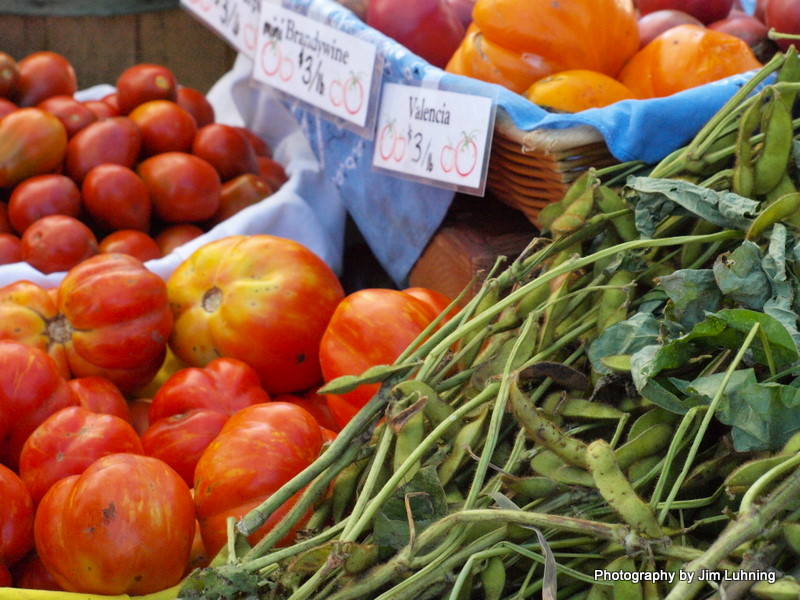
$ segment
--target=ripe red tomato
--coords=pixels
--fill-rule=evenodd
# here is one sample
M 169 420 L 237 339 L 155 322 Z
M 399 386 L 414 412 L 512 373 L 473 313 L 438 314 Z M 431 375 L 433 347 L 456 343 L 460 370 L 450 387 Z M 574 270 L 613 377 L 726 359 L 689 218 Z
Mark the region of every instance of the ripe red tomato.
M 68 140 L 65 128 L 57 117 L 41 109 L 34 107 L 23 107 L 15 110 L 0 120 L 0 188 L 10 188 L 27 178 L 39 174 L 53 172 L 61 166 L 66 154 Z
M 66 271 L 86 259 L 98 253 L 98 242 L 92 230 L 78 219 L 65 215 L 49 215 L 39 219 L 26 228 L 21 238 L 21 253 L 23 260 L 43 273 Z
M 258 162 L 255 150 L 248 140 L 239 130 L 232 126 L 219 123 L 212 123 L 201 128 L 197 131 L 191 146 L 191 153 L 204 159 L 217 169 L 222 181 L 227 181 L 245 173 L 258 174 Z
M 340 281 L 331 268 L 308 248 L 291 240 L 269 235 L 235 235 L 203 245 L 178 267 L 168 279 L 169 298 L 176 319 L 170 343 L 173 352 L 188 365 L 201 366 L 220 356 L 238 358 L 256 369 L 267 392 L 271 394 L 304 390 L 318 384 L 321 377 L 318 355 L 320 339 L 335 308 L 344 295 Z M 202 268 L 208 264 L 215 264 L 215 269 Z
M 198 128 L 200 128 L 215 121 L 215 113 L 214 108 L 203 93 L 193 88 L 180 85 L 178 86 L 176 102 L 194 117 Z
M 32 282 L 22 280 L 0 287 L 0 339 L 16 341 L 35 347 L 49 355 L 55 362 L 59 373 L 65 378 L 70 378 L 71 375 L 63 346 L 58 343 L 53 343 L 51 332 L 59 328 L 58 313 L 55 302 L 48 291 Z
M 416 286 L 403 289 L 403 292 L 413 296 L 429 305 L 438 315 L 446 310 L 453 300 L 452 298 L 438 291 L 424 287 Z M 454 307 L 443 319 L 442 322 L 446 322 L 450 318 L 458 311 L 458 307 Z
M 167 293 L 165 281 L 147 269 L 141 261 L 126 254 L 106 253 L 89 258 L 68 272 L 58 287 L 58 310 L 67 324 L 58 340 L 65 348 L 72 373 L 77 377 L 102 375 L 114 382 L 123 393 L 129 393 L 149 382 L 162 366 L 166 353 L 166 343 L 172 328 L 172 315 L 167 302 Z
M 259 168 L 258 175 L 270 185 L 273 190 L 277 190 L 288 180 L 288 176 L 282 164 L 275 160 L 269 157 L 260 156 L 258 159 Z
M 438 314 L 431 306 L 415 297 L 397 290 L 376 288 L 359 290 L 348 295 L 339 305 L 331 318 L 320 343 L 319 357 L 325 382 L 344 375 L 359 375 L 370 367 L 394 362 L 400 355 L 435 318 Z M 327 395 L 328 405 L 341 428 L 363 407 L 379 388 L 379 384 L 363 384 L 354 390 L 343 395 Z
M 72 406 L 60 410 L 48 417 L 30 434 L 22 448 L 19 465 L 20 476 L 28 489 L 36 506 L 49 488 L 58 481 L 68 476 L 80 474 L 98 458 L 118 452 L 144 453 L 140 438 L 129 422 L 117 416 L 97 413 L 81 406 Z
M 229 416 L 250 405 L 270 401 L 269 394 L 263 389 L 257 372 L 243 361 L 232 358 L 216 358 L 202 368 L 190 367 L 179 370 L 164 382 L 152 399 L 149 415 L 150 422 L 154 423 L 164 418 L 199 408 L 210 409 Z
M 9 98 L 13 93 L 16 88 L 19 78 L 19 69 L 17 61 L 8 53 L 0 51 L 0 98 Z
M 116 252 L 130 255 L 144 262 L 162 257 L 160 249 L 154 239 L 146 233 L 142 231 L 131 229 L 122 229 L 112 232 L 101 240 L 99 246 L 100 253 Z
M 118 116 L 99 120 L 83 128 L 69 140 L 64 159 L 65 173 L 80 184 L 88 172 L 97 165 L 109 163 L 133 167 L 138 159 L 142 142 L 142 135 L 135 123 L 127 117 Z
M 119 164 L 104 163 L 96 166 L 89 170 L 84 179 L 81 188 L 84 206 L 94 221 L 102 228 L 108 230 L 133 229 L 143 231 L 149 231 L 152 211 L 152 205 L 148 189 L 139 176 L 129 167 Z
M 70 178 L 64 175 L 52 173 L 33 176 L 22 181 L 14 187 L 9 198 L 8 209 L 8 217 L 16 232 L 21 234 L 35 221 L 45 216 L 52 215 L 65 215 L 78 219 L 82 205 L 81 193 L 74 181 Z
M 14 97 L 17 104 L 21 106 L 33 106 L 51 96 L 62 95 L 72 96 L 77 90 L 77 78 L 73 66 L 63 55 L 49 51 L 38 51 L 28 55 L 18 62 L 19 76 Z
M 638 0 L 638 6 L 641 16 L 659 10 L 667 9 L 678 10 L 690 14 L 699 20 L 704 24 L 708 24 L 727 17 L 731 10 L 734 4 L 734 0 Z
M 265 140 L 248 127 L 240 126 L 235 126 L 236 129 L 246 137 L 255 150 L 257 156 L 272 158 L 272 150 Z
M 195 471 L 195 498 L 196 512 L 206 550 L 214 556 L 226 542 L 226 521 L 229 516 L 239 519 L 266 499 L 290 479 L 314 461 L 319 454 L 323 441 L 320 426 L 309 412 L 293 404 L 281 402 L 270 402 L 245 408 L 230 417 L 217 437 L 211 442 L 198 461 Z M 272 514 L 265 524 L 247 539 L 253 543 L 262 538 L 296 502 L 300 492 Z M 292 542 L 296 530 L 304 524 L 302 519 L 280 542 L 280 546 Z
M 113 112 L 117 115 L 121 114 L 120 112 L 118 98 L 118 94 L 114 91 L 102 97 L 100 100 L 104 103 L 112 108 Z
M 64 590 L 61 586 L 57 584 L 42 562 L 35 549 L 27 554 L 24 558 L 13 565 L 11 572 L 14 587 L 28 589 L 58 591 Z
M 223 183 L 221 188 L 219 209 L 209 221 L 209 226 L 214 226 L 224 221 L 245 208 L 259 202 L 273 193 L 273 188 L 262 178 L 251 173 L 245 173 Z
M 14 233 L 15 231 L 12 226 L 8 217 L 8 207 L 7 202 L 0 200 L 0 233 Z
M 132 425 L 140 436 L 146 431 L 150 424 L 148 415 L 149 411 L 150 399 L 144 398 L 134 398 L 128 402 L 128 406 L 130 414 L 130 420 Z
M 2 501 L 3 509 L 0 513 L 0 565 L 8 567 L 20 560 L 34 548 L 33 531 L 33 525 L 34 509 L 30 494 L 20 478 L 14 471 L 0 463 L 0 497 Z
M 78 401 L 62 376 L 54 360 L 42 350 L 16 341 L 2 340 L 0 344 L 0 437 L 4 442 L 0 447 L 0 463 L 14 469 L 18 467 L 20 452 L 27 437 L 49 416 L 62 408 L 77 405 Z
M 0 265 L 11 264 L 22 261 L 21 252 L 21 241 L 19 237 L 11 233 L 0 233 Z
M 108 378 L 101 376 L 89 376 L 69 379 L 68 384 L 75 394 L 81 406 L 95 413 L 113 415 L 130 422 L 131 418 L 127 400 L 117 386 Z
M 92 122 L 97 121 L 97 115 L 89 108 L 72 96 L 62 95 L 48 97 L 36 105 L 38 107 L 56 116 L 63 124 L 67 133 L 68 138 L 70 138 L 81 129 Z
M 175 76 L 170 69 L 162 65 L 147 63 L 140 63 L 127 68 L 121 73 L 116 82 L 117 101 L 121 114 L 127 114 L 137 106 L 151 100 L 160 99 L 175 101 L 177 97 L 178 84 Z
M 191 148 L 197 127 L 194 117 L 175 102 L 168 100 L 151 100 L 135 107 L 127 116 L 139 127 L 142 134 L 142 152 L 145 157 L 165 152 L 174 151 L 188 152 Z
M 338 422 L 335 420 L 324 395 L 317 394 L 315 390 L 310 390 L 305 392 L 296 394 L 280 394 L 274 397 L 272 401 L 279 402 L 288 402 L 293 403 L 303 408 L 313 415 L 322 428 L 329 430 L 333 432 L 338 432 L 341 428 Z
M 79 475 L 72 475 L 54 484 L 39 504 L 34 523 L 34 536 L 40 557 L 57 582 L 67 590 L 86 593 L 139 595 L 160 591 L 179 582 L 187 566 L 195 529 L 195 518 L 191 491 L 175 471 L 158 459 L 130 453 L 117 453 L 100 458 Z
M 765 22 L 768 27 L 773 28 L 779 33 L 800 35 L 800 5 L 794 0 L 770 0 L 766 4 L 764 11 L 764 16 Z M 775 40 L 781 50 L 786 50 L 792 45 L 799 46 L 797 40 L 784 38 Z
M 16 104 L 5 98 L 0 98 L 0 119 L 9 114 L 13 112 L 19 108 Z
M 166 227 L 153 237 L 161 250 L 162 256 L 166 256 L 176 248 L 204 234 L 204 230 L 196 225 L 188 223 L 181 223 L 172 225 Z
M 202 453 L 221 430 L 230 415 L 211 409 L 197 408 L 156 420 L 142 433 L 141 440 L 145 454 L 162 460 L 175 470 L 184 480 L 189 487 L 193 487 L 195 467 Z
M 137 172 L 147 187 L 151 197 L 155 213 L 161 219 L 169 223 L 192 222 L 201 222 L 211 217 L 219 208 L 221 185 L 220 177 L 215 168 L 203 159 L 188 153 L 180 152 L 165 152 L 145 159 L 137 166 Z
M 110 103 L 99 100 L 86 100 L 81 103 L 94 113 L 98 120 L 118 116 L 120 116 L 119 111 L 113 107 Z

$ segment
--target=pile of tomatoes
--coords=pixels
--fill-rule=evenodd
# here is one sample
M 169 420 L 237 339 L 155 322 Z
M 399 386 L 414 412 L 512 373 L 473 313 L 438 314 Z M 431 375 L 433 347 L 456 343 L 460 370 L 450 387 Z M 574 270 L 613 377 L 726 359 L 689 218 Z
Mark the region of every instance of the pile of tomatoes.
M 207 564 L 227 543 L 230 519 L 241 519 L 315 459 L 374 392 L 376 385 L 363 385 L 344 395 L 318 395 L 319 384 L 345 374 L 360 374 L 372 365 L 392 363 L 426 328 L 435 327 L 451 300 L 429 289 L 362 289 L 346 295 L 334 271 L 309 249 L 289 239 L 264 234 L 230 236 L 202 245 L 165 280 L 148 270 L 143 261 L 124 253 L 103 253 L 84 259 L 68 271 L 54 290 L 23 280 L 0 288 L 0 505 L 0 585 L 105 594 L 145 594 L 176 586 L 189 571 Z M 295 504 L 297 496 L 291 498 L 247 540 L 255 544 Z M 279 543 L 291 544 L 302 520 Z
M 80 101 L 75 96 L 79 86 L 71 63 L 59 53 L 40 51 L 18 60 L 0 51 L 0 265 L 24 261 L 44 273 L 65 271 L 84 259 L 102 252 L 126 252 L 144 261 L 159 258 L 246 207 L 271 195 L 288 179 L 283 166 L 272 158 L 269 146 L 250 129 L 215 122 L 214 109 L 200 91 L 181 85 L 166 66 L 141 63 L 122 71 L 113 92 L 100 99 Z

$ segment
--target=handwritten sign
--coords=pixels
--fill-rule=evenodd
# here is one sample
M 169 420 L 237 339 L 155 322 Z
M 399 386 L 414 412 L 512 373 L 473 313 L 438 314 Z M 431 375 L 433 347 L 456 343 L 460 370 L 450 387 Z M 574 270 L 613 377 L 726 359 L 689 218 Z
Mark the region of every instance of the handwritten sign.
M 427 182 L 480 195 L 484 193 L 489 148 L 494 125 L 494 104 L 491 98 L 428 88 L 388 83 L 384 86 L 378 117 L 373 166 Z
M 253 78 L 323 110 L 360 128 L 366 128 L 370 117 L 375 118 L 372 99 L 375 95 L 374 82 L 380 80 L 376 75 L 377 50 L 373 44 L 285 8 L 269 0 L 262 3 Z
M 253 59 L 255 54 L 257 42 L 257 31 L 260 8 L 260 0 L 180 0 L 181 6 L 223 38 L 238 51 Z

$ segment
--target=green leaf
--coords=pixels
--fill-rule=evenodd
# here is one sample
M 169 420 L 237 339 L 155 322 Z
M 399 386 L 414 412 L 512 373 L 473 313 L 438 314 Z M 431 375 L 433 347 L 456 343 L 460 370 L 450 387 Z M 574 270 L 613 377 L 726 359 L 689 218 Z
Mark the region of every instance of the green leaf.
M 381 507 L 374 517 L 374 542 L 379 546 L 379 556 L 383 559 L 406 546 L 410 541 L 409 511 L 406 505 L 406 501 L 413 521 L 414 532 L 418 535 L 433 523 L 448 514 L 446 495 L 439 481 L 434 467 L 422 467 L 410 481 L 399 488 Z
M 609 374 L 614 370 L 606 365 L 604 359 L 609 357 L 632 354 L 641 349 L 656 342 L 659 334 L 659 321 L 652 315 L 647 313 L 639 312 L 627 319 L 608 326 L 591 344 L 588 351 L 588 356 L 594 370 L 601 374 Z
M 706 312 L 714 312 L 719 308 L 722 298 L 722 294 L 718 286 L 713 272 L 708 269 L 682 269 L 658 278 L 658 283 L 672 302 L 672 317 L 679 321 L 688 330 L 704 319 Z
M 652 237 L 658 225 L 671 215 L 693 215 L 724 228 L 746 231 L 757 211 L 758 202 L 727 191 L 718 191 L 700 186 L 684 180 L 641 177 L 629 177 L 623 190 L 623 195 L 635 208 L 634 212 L 636 225 L 643 237 Z
M 762 256 L 760 248 L 752 242 L 746 240 L 732 252 L 720 254 L 714 262 L 713 271 L 716 283 L 723 294 L 746 308 L 757 310 L 763 310 L 764 303 L 769 299 L 772 294 L 770 283 L 767 275 L 762 268 Z

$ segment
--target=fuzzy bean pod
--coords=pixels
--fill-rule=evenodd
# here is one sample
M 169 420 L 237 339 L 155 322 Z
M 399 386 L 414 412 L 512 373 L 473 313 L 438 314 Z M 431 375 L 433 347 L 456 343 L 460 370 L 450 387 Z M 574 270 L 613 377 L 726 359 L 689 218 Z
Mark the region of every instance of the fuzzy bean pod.
M 792 116 L 791 111 L 781 95 L 773 88 L 766 88 L 772 90 L 761 113 L 761 130 L 764 135 L 763 144 L 753 163 L 753 181 L 752 194 L 757 195 L 762 195 L 767 193 L 777 185 L 786 171 L 791 154 L 793 135 Z

